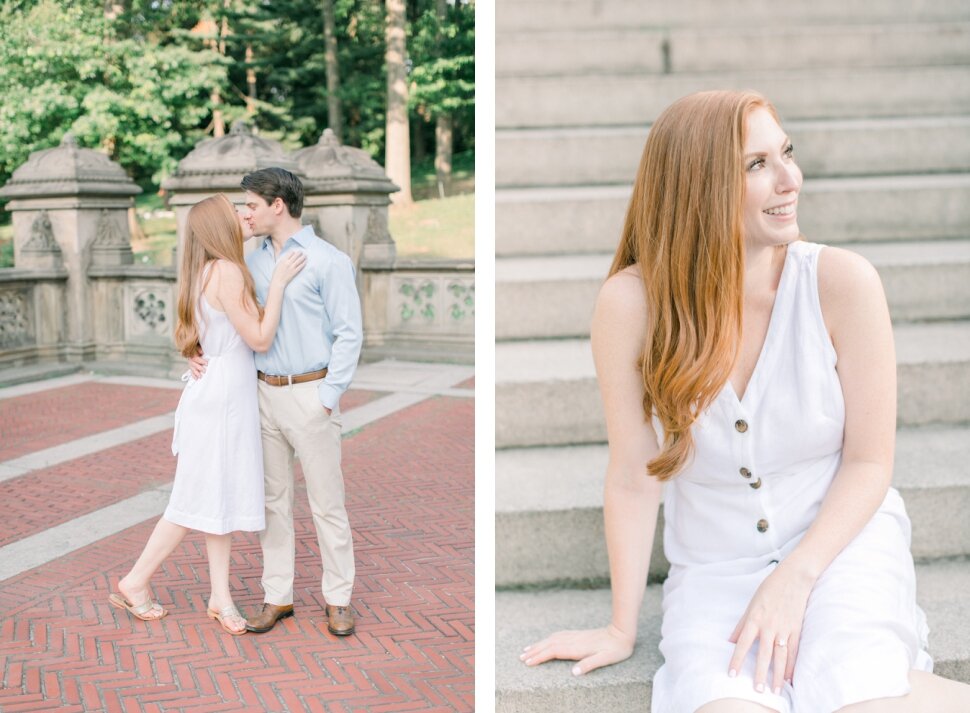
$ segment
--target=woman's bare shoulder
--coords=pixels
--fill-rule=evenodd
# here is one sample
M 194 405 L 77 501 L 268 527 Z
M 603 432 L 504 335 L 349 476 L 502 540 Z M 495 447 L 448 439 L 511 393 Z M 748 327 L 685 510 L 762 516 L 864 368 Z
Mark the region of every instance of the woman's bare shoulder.
M 641 275 L 637 266 L 632 265 L 610 276 L 601 287 L 597 300 L 593 320 L 594 326 L 616 326 L 628 332 L 641 332 L 646 329 L 647 313 L 646 297 Z
M 228 259 L 220 258 L 211 262 L 210 274 L 216 281 L 220 282 L 227 279 L 231 284 L 242 280 L 242 271 L 239 265 Z
M 843 248 L 828 246 L 820 251 L 818 259 L 818 273 L 820 286 L 835 289 L 843 288 L 855 284 L 861 279 L 868 281 L 877 276 L 876 270 L 868 260 L 859 254 Z
M 819 299 L 823 315 L 830 332 L 834 332 L 840 325 L 848 329 L 858 319 L 865 318 L 873 306 L 884 303 L 884 291 L 878 272 L 867 259 L 857 253 L 842 248 L 827 247 L 818 254 L 818 281 Z
M 866 258 L 852 251 L 836 247 L 827 247 L 818 254 L 818 279 L 820 298 L 832 301 L 858 294 L 882 289 L 878 273 Z

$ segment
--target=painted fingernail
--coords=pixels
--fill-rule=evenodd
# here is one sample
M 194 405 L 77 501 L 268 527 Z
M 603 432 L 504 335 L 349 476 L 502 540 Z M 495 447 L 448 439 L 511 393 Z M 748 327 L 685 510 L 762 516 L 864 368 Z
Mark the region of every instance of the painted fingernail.
M 525 652 L 529 651 L 531 647 L 531 645 L 526 645 L 522 650 Z
M 734 668 L 730 669 L 728 674 L 730 678 L 734 678 L 737 676 L 737 672 Z
M 577 665 L 572 668 L 572 673 L 574 676 L 578 676 L 582 674 L 580 667 Z
M 520 660 L 525 660 L 526 656 L 525 652 L 519 655 Z
M 766 686 L 762 683 L 758 683 L 755 687 L 758 692 L 760 693 L 764 692 Z

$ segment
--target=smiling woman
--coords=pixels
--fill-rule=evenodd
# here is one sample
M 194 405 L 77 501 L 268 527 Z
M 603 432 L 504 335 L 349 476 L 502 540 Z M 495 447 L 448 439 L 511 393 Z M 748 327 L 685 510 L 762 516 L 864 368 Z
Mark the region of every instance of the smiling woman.
M 602 629 L 558 632 L 526 648 L 520 657 L 528 666 L 559 658 L 576 660 L 575 675 L 628 658 L 633 651 L 663 481 L 666 485 L 664 551 L 671 566 L 664 588 L 661 651 L 665 659 L 653 681 L 652 713 L 970 711 L 970 687 L 932 676 L 925 616 L 916 603 L 909 521 L 899 493 L 891 485 L 896 420 L 895 361 L 889 312 L 877 272 L 858 255 L 801 239 L 796 210 L 803 177 L 773 105 L 754 92 L 715 91 L 688 95 L 662 113 L 649 133 L 613 266 L 596 302 L 591 338 L 610 446 L 603 507 L 614 605 L 611 622 Z

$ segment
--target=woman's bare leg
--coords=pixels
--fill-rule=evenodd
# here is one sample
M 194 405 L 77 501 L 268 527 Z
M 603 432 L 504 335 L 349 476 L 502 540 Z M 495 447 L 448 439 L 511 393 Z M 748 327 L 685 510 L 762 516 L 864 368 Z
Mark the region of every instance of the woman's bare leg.
M 183 539 L 189 529 L 160 518 L 134 566 L 119 582 L 118 590 L 130 602 L 137 605 L 150 599 L 149 582 L 152 576 L 165 559 L 170 555 Z M 163 610 L 155 608 L 155 617 L 160 618 Z
M 922 671 L 910 671 L 911 692 L 906 696 L 873 700 L 851 705 L 840 709 L 837 713 L 924 713 L 928 711 L 935 713 L 964 713 L 970 710 L 970 686 Z
M 233 605 L 229 584 L 229 567 L 231 552 L 231 534 L 220 535 L 206 534 L 206 544 L 209 568 L 211 590 L 208 605 L 209 610 L 221 613 L 224 608 Z M 222 617 L 223 625 L 235 631 L 244 631 L 246 624 L 245 618 L 239 616 Z

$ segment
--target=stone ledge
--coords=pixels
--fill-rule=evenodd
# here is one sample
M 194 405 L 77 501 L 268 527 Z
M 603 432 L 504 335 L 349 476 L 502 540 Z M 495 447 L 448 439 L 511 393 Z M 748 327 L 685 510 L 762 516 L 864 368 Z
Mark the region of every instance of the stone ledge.
M 553 662 L 531 669 L 520 662 L 518 656 L 524 645 L 534 642 L 559 629 L 599 626 L 608 621 L 610 614 L 610 591 L 605 589 L 532 592 L 501 592 L 496 595 L 496 621 L 500 623 L 496 632 L 496 710 L 500 713 L 584 713 L 607 710 L 613 713 L 649 713 L 653 675 L 662 662 L 658 649 L 660 621 L 660 586 L 648 586 L 640 616 L 637 646 L 632 659 L 581 677 L 571 676 L 568 662 Z M 965 595 L 970 589 L 970 563 L 966 559 L 917 565 L 918 601 L 927 614 L 930 628 L 930 652 L 934 659 L 936 673 L 970 684 L 970 602 Z

